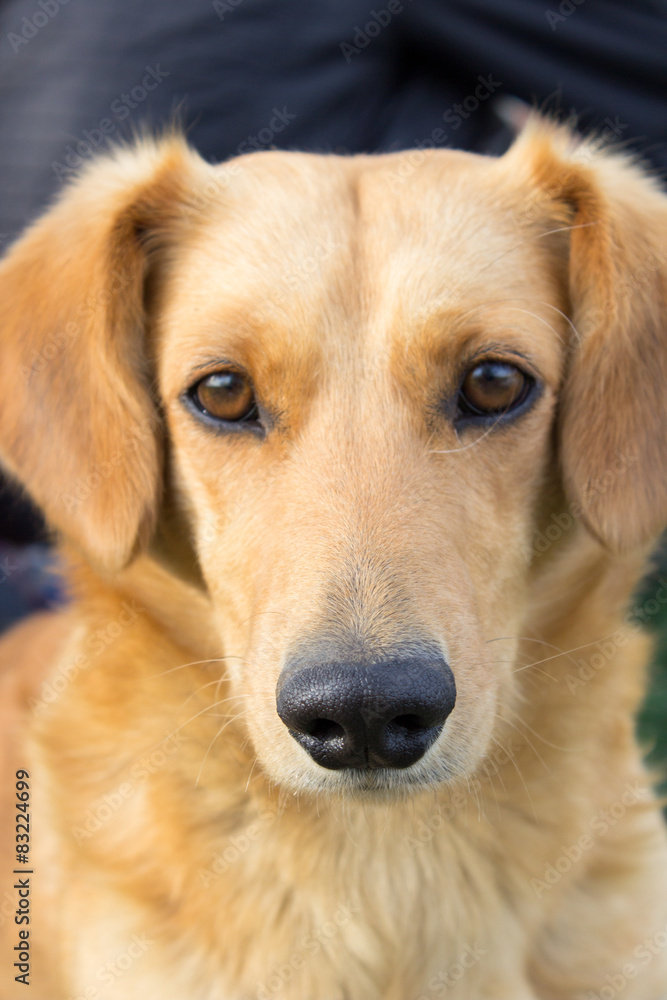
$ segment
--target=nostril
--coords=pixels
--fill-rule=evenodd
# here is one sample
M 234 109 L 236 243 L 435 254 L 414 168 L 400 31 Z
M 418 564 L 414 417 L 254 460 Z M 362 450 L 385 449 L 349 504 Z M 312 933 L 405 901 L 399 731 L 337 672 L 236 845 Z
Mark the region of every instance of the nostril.
M 345 736 L 345 731 L 343 727 L 334 721 L 322 718 L 318 718 L 304 728 L 307 734 L 322 742 L 330 742 L 336 739 L 339 739 Z
M 422 714 L 416 713 L 404 713 L 389 720 L 383 731 L 377 732 L 374 742 L 371 747 L 376 765 L 391 766 L 400 768 L 408 766 L 420 759 L 437 738 L 442 727 L 442 720 L 433 724 L 433 720 Z
M 430 728 L 429 724 L 416 714 L 406 714 L 395 717 L 388 723 L 387 729 L 391 731 L 393 729 L 402 731 L 403 733 L 410 734 L 418 733 Z

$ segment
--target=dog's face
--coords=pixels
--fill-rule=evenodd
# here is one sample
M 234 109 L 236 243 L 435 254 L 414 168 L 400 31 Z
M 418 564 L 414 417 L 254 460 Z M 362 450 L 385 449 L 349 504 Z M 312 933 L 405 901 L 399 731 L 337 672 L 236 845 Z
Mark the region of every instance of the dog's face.
M 441 779 L 468 769 L 485 750 L 511 655 L 485 644 L 489 638 L 516 635 L 522 610 L 535 505 L 551 455 L 550 435 L 567 334 L 555 268 L 545 266 L 549 251 L 518 233 L 514 211 L 496 205 L 497 189 L 485 159 L 455 154 L 428 157 L 400 198 L 391 190 L 396 158 L 346 160 L 271 153 L 245 158 L 233 185 L 163 279 L 156 299 L 154 345 L 160 392 L 172 445 L 175 483 L 193 523 L 196 549 L 218 622 L 234 688 L 247 696 L 247 723 L 260 759 L 272 776 L 295 786 L 371 788 Z
M 123 488 L 116 477 L 73 513 L 49 500 L 53 520 L 114 571 L 149 540 L 159 514 L 157 449 L 149 377 L 168 451 L 168 491 L 192 537 L 192 548 L 208 593 L 232 694 L 240 699 L 257 758 L 271 778 L 295 790 L 389 791 L 436 782 L 473 770 L 489 745 L 499 707 L 511 696 L 514 649 L 526 608 L 534 530 L 563 489 L 580 504 L 590 530 L 609 545 L 636 544 L 660 524 L 665 492 L 655 486 L 657 444 L 645 429 L 637 446 L 644 482 L 638 498 L 621 477 L 587 501 L 586 492 L 634 443 L 627 430 L 657 420 L 656 369 L 645 378 L 643 402 L 627 383 L 628 364 L 665 367 L 664 354 L 655 347 L 657 266 L 634 298 L 644 309 L 637 334 L 632 304 L 611 297 L 623 259 L 610 257 L 617 224 L 598 179 L 586 165 L 565 165 L 545 133 L 498 161 L 452 152 L 372 158 L 344 158 L 275 153 L 253 155 L 224 168 L 210 168 L 179 148 L 122 160 L 113 194 L 114 209 L 98 239 L 91 313 L 74 315 L 86 338 L 74 332 L 52 364 L 48 396 L 55 380 L 63 412 L 57 448 L 72 454 L 70 478 L 94 450 L 98 465 L 121 448 Z M 49 476 L 27 450 L 16 405 L 5 415 L 7 460 L 46 504 Z M 78 389 L 100 413 L 81 431 L 61 387 L 77 383 L 66 362 L 78 358 Z M 33 274 L 41 233 L 36 229 L 8 260 L 6 281 Z M 94 204 L 93 171 L 53 213 L 53 226 Z M 660 196 L 629 167 L 616 165 L 634 196 L 664 210 Z M 641 237 L 628 221 L 624 205 L 626 254 L 642 260 Z M 31 400 L 40 377 L 32 365 L 25 380 L 24 401 Z M 85 379 L 105 377 L 101 403 Z M 15 358 L 37 350 L 27 335 Z M 105 267 L 119 287 L 105 293 Z M 29 311 L 28 292 L 12 311 Z M 69 302 L 50 327 L 75 311 Z M 622 412 L 604 409 L 609 392 Z

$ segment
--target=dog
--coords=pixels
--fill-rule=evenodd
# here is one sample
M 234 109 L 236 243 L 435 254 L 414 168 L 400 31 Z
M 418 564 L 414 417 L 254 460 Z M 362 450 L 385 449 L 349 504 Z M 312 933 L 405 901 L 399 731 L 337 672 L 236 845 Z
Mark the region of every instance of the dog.
M 1 266 L 0 454 L 4 465 L 41 507 L 58 537 L 71 599 L 63 610 L 21 623 L 2 640 L 5 719 L 6 873 L 2 996 L 62 1000 L 267 1000 L 604 1000 L 659 1000 L 667 995 L 667 839 L 658 801 L 633 731 L 651 645 L 626 609 L 667 516 L 666 198 L 655 181 L 626 156 L 536 118 L 500 159 L 449 150 L 346 157 L 267 151 L 207 165 L 177 134 L 141 141 L 94 161 L 8 252 Z

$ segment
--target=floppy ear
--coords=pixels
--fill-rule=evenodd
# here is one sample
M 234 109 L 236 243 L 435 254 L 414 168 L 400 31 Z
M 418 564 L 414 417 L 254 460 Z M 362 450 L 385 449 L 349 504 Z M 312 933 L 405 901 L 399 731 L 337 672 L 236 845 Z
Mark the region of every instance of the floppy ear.
M 121 568 L 148 539 L 153 529 L 161 488 L 160 432 L 144 352 L 144 283 L 153 247 L 168 239 L 183 213 L 187 173 L 198 160 L 179 137 L 172 137 L 157 143 L 144 143 L 93 163 L 49 211 L 16 243 L 0 266 L 0 335 L 2 346 L 0 373 L 0 459 L 43 509 L 49 522 L 80 545 L 101 568 L 111 571 Z
M 572 324 L 577 334 L 562 395 L 560 413 L 560 453 L 564 484 L 569 500 L 580 505 L 589 530 L 606 546 L 618 552 L 650 541 L 667 525 L 667 197 L 653 180 L 625 156 L 602 151 L 600 140 L 576 140 L 568 130 L 543 124 L 531 126 L 519 140 L 516 152 L 530 160 L 533 182 L 549 204 L 550 225 L 570 226 L 567 271 Z

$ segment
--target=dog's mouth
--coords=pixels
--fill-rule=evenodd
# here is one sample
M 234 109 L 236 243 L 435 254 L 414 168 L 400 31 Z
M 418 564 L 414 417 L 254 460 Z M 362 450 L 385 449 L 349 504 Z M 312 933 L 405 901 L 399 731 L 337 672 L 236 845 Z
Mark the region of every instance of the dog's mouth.
M 417 763 L 405 768 L 382 767 L 346 768 L 333 771 L 312 767 L 300 774 L 294 790 L 300 793 L 326 794 L 341 799 L 361 798 L 365 800 L 390 801 L 402 798 L 409 798 L 422 791 L 449 783 L 459 775 L 460 769 L 443 759 L 442 755 L 433 752 Z

